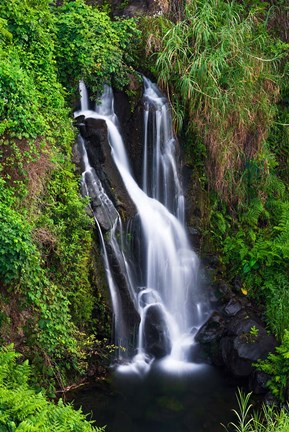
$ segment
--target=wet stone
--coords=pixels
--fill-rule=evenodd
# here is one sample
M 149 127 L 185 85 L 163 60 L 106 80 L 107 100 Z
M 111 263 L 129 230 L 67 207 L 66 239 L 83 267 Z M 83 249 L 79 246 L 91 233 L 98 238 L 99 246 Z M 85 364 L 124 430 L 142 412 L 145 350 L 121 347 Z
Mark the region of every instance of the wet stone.
M 227 316 L 235 316 L 242 308 L 241 304 L 237 300 L 233 298 L 233 300 L 232 298 L 226 306 L 225 305 L 224 311 Z
M 219 339 L 220 339 L 223 334 L 224 328 L 224 320 L 218 312 L 214 312 L 208 320 L 200 329 L 196 336 L 196 341 L 197 341 L 203 344 L 210 343 Z

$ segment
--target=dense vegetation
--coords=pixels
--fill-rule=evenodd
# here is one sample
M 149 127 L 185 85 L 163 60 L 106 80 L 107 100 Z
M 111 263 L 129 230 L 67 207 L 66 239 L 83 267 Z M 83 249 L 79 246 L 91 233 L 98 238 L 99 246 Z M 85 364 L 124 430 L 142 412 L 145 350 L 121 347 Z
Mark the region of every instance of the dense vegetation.
M 81 411 L 74 411 L 70 405 L 64 405 L 61 398 L 56 405 L 46 400 L 42 393 L 37 393 L 29 387 L 28 382 L 31 371 L 27 362 L 19 363 L 17 360 L 19 356 L 14 351 L 12 346 L 8 346 L 0 350 L 0 427 L 1 431 L 12 432 L 18 431 L 27 432 L 47 431 L 62 432 L 74 431 L 85 432 L 100 432 L 105 430 L 102 428 L 94 428 L 91 423 L 87 421 Z
M 61 7 L 48 0 L 2 0 L 0 11 L 0 161 L 0 341 L 3 345 L 14 343 L 16 349 L 30 360 L 33 371 L 31 378 L 35 387 L 44 386 L 49 395 L 53 396 L 55 384 L 62 389 L 87 369 L 87 355 L 95 346 L 100 347 L 102 338 L 109 336 L 110 328 L 107 308 L 101 293 L 102 280 L 96 271 L 95 256 L 92 252 L 94 237 L 93 224 L 86 212 L 87 202 L 79 196 L 79 177 L 71 160 L 75 134 L 71 119 L 71 108 L 78 95 L 78 80 L 86 79 L 95 92 L 111 81 L 118 87 L 125 85 L 131 72 L 131 57 L 130 41 L 139 35 L 132 20 L 111 20 L 107 13 L 87 5 L 81 0 L 63 2 Z M 36 426 L 30 430 L 39 430 L 41 421 L 46 422 L 44 413 L 38 419 L 36 415 L 42 406 L 53 424 L 58 421 L 56 416 L 69 418 L 71 409 L 65 411 L 59 404 L 53 421 L 50 407 L 41 395 L 36 397 L 34 409 Z M 7 399 L 16 401 L 28 394 L 34 397 L 32 391 L 25 388 L 28 377 L 23 376 L 13 394 L 7 394 Z M 26 414 L 19 409 L 8 420 L 16 423 L 26 418 Z M 7 408 L 6 389 L 1 387 L 1 411 Z M 58 430 L 47 423 L 41 430 Z M 13 376 L 7 387 L 12 390 Z M 14 367 L 14 361 L 4 369 Z M 29 430 L 21 425 L 17 430 Z

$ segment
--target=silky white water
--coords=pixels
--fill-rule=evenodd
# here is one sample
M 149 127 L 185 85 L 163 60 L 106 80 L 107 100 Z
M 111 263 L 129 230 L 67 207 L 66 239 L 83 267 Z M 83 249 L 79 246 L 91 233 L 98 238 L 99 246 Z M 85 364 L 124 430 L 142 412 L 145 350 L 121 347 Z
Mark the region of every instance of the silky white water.
M 114 111 L 113 94 L 111 88 L 105 87 L 101 100 L 94 111 L 88 110 L 88 98 L 84 83 L 80 83 L 81 99 L 81 110 L 77 115 L 105 120 L 108 131 L 108 138 L 113 158 L 127 191 L 137 209 L 139 251 L 136 255 L 136 262 L 132 261 L 133 252 L 123 249 L 124 235 L 116 210 L 102 188 L 97 183 L 97 193 L 100 199 L 112 214 L 115 222 L 111 221 L 110 237 L 109 241 L 126 279 L 131 300 L 140 318 L 136 341 L 135 351 L 130 361 L 138 367 L 145 370 L 156 354 L 162 352 L 159 356 L 179 362 L 187 362 L 190 358 L 190 350 L 194 343 L 194 335 L 205 319 L 206 303 L 203 298 L 198 285 L 199 260 L 190 245 L 184 225 L 184 198 L 178 172 L 176 158 L 176 144 L 173 133 L 170 108 L 166 99 L 155 85 L 144 78 L 144 132 L 142 186 L 138 184 L 133 175 L 128 155 L 118 127 L 118 121 Z M 125 340 L 129 338 L 122 316 L 123 314 L 121 300 L 105 253 L 105 265 L 114 309 L 116 344 L 125 344 Z M 92 171 L 86 158 L 86 173 Z M 129 232 L 129 226 L 125 234 L 133 236 L 135 232 Z M 116 226 L 119 233 L 119 239 L 116 234 Z

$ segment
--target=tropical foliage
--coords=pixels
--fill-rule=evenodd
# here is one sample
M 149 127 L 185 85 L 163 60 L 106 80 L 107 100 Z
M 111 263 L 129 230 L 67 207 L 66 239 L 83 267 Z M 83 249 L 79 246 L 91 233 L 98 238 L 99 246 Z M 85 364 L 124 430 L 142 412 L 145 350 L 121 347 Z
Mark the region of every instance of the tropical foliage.
M 137 57 L 140 70 L 147 70 L 159 77 L 159 83 L 167 93 L 173 105 L 175 127 L 184 142 L 185 162 L 192 169 L 192 178 L 198 186 L 198 204 L 203 217 L 200 226 L 206 244 L 219 252 L 223 275 L 232 280 L 237 276 L 241 281 L 241 289 L 264 307 L 268 327 L 280 340 L 280 348 L 258 367 L 272 375 L 269 387 L 282 401 L 288 397 L 289 265 L 289 224 L 288 165 L 289 157 L 288 61 L 287 0 L 266 2 L 255 0 L 240 2 L 221 0 L 191 0 L 180 14 L 176 5 L 186 2 L 172 2 L 173 20 L 159 16 L 142 18 L 139 27 L 142 31 L 142 48 L 138 48 L 140 33 L 132 19 L 112 20 L 109 15 L 84 1 L 2 0 L 0 14 L 0 278 L 0 339 L 3 344 L 13 342 L 28 357 L 39 381 L 53 392 L 53 380 L 60 386 L 83 370 L 85 352 L 90 343 L 89 333 L 97 331 L 99 321 L 108 322 L 92 255 L 93 233 L 91 222 L 85 211 L 87 202 L 78 195 L 78 177 L 71 162 L 74 133 L 70 117 L 72 104 L 76 104 L 78 79 L 85 79 L 94 94 L 107 82 L 119 88 L 128 84 Z M 0 390 L 1 420 L 4 430 L 66 430 L 61 421 L 72 413 L 61 404 L 53 410 L 40 394 L 35 394 L 27 385 L 29 366 L 16 363 L 16 354 L 9 348 L 1 352 Z M 244 424 L 234 426 L 237 430 L 276 430 L 285 430 L 289 418 L 284 414 L 264 409 L 265 429 L 252 420 L 247 424 L 246 416 L 238 419 Z M 29 401 L 25 412 L 21 399 Z M 103 323 L 100 337 L 107 336 Z M 78 412 L 74 421 L 83 419 Z M 82 430 L 94 430 L 87 424 Z
M 57 43 L 56 58 L 60 80 L 70 91 L 75 89 L 80 77 L 85 80 L 95 94 L 101 89 L 104 83 L 110 84 L 112 79 L 114 85 L 121 87 L 128 83 L 128 73 L 135 73 L 132 67 L 134 47 L 136 46 L 139 35 L 133 20 L 117 20 L 112 22 L 107 14 L 89 6 L 82 0 L 77 0 L 72 2 L 66 2 L 60 7 L 56 9 L 56 19 L 55 23 Z
M 72 380 L 85 369 L 85 354 L 90 346 L 89 335 L 101 328 L 100 338 L 108 336 L 109 320 L 99 287 L 103 284 L 95 270 L 95 258 L 92 253 L 93 241 L 93 225 L 86 212 L 87 201 L 79 196 L 79 179 L 71 160 L 71 152 L 75 135 L 71 120 L 71 101 L 76 99 L 78 92 L 77 82 L 81 79 L 87 79 L 94 92 L 111 80 L 120 87 L 126 84 L 132 71 L 131 40 L 137 41 L 138 33 L 133 20 L 112 21 L 106 13 L 88 5 L 82 0 L 62 2 L 62 6 L 56 6 L 57 2 L 25 0 L 2 0 L 0 14 L 0 136 L 1 175 L 0 184 L 0 284 L 1 288 L 0 311 L 0 339 L 2 343 L 16 342 L 18 348 L 29 358 L 38 381 L 47 387 L 53 395 L 53 381 L 64 387 L 66 380 Z
M 31 371 L 27 361 L 20 363 L 19 360 L 20 354 L 14 352 L 13 346 L 9 346 L 0 349 L 0 427 L 1 431 L 11 432 L 18 431 L 29 432 L 44 431 L 66 432 L 70 431 L 89 432 L 99 432 L 104 431 L 104 428 L 97 428 L 92 426 L 91 422 L 87 421 L 81 411 L 76 411 L 69 405 L 65 405 L 60 398 L 56 405 L 47 401 L 41 392 L 36 393 L 29 385 L 29 378 Z

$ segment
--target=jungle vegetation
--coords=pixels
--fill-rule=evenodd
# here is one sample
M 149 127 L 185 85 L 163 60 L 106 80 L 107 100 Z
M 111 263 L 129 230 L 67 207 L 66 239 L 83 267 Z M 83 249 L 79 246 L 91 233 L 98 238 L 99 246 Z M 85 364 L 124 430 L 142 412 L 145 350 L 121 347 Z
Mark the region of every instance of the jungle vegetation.
M 288 184 L 289 176 L 289 92 L 288 33 L 289 13 L 287 0 L 260 1 L 198 0 L 180 2 L 184 7 L 180 12 L 173 1 L 170 15 L 144 17 L 137 19 L 111 19 L 109 2 L 29 0 L 2 0 L 0 8 L 0 339 L 3 348 L 0 354 L 0 423 L 8 430 L 36 430 L 63 429 L 63 419 L 73 414 L 60 403 L 52 416 L 50 405 L 39 392 L 42 387 L 52 397 L 56 386 L 63 388 L 87 369 L 87 353 L 109 335 L 109 314 L 101 289 L 103 282 L 95 270 L 97 265 L 93 252 L 94 234 L 92 221 L 85 211 L 88 202 L 79 196 L 79 180 L 72 159 L 72 148 L 75 137 L 71 113 L 77 99 L 77 82 L 83 78 L 96 95 L 105 82 L 124 89 L 137 69 L 153 74 L 169 97 L 173 107 L 175 129 L 184 145 L 184 158 L 192 173 L 192 182 L 200 217 L 191 216 L 191 223 L 197 224 L 202 234 L 204 253 L 217 250 L 220 260 L 219 275 L 233 282 L 238 277 L 240 292 L 251 297 L 263 312 L 269 329 L 278 339 L 280 346 L 258 367 L 271 374 L 270 389 L 282 402 L 288 400 L 289 354 L 289 206 Z M 31 397 L 31 408 L 24 412 L 19 404 L 23 394 Z M 74 422 L 81 421 L 84 430 L 94 430 L 77 412 Z M 21 363 L 11 344 L 31 363 Z M 38 417 L 40 407 L 45 407 L 43 416 Z M 284 423 L 289 418 L 282 412 Z M 89 4 L 102 3 L 101 8 Z
M 47 403 L 39 391 L 45 388 L 45 394 L 51 397 L 55 396 L 55 388 L 62 390 L 69 384 L 78 380 L 88 367 L 88 354 L 93 350 L 102 353 L 102 363 L 107 354 L 106 339 L 110 337 L 110 313 L 102 291 L 104 284 L 102 273 L 95 271 L 98 265 L 93 246 L 95 242 L 94 225 L 86 210 L 88 202 L 79 195 L 79 175 L 72 161 L 72 148 L 75 142 L 75 131 L 72 121 L 72 112 L 77 96 L 78 79 L 85 79 L 96 93 L 106 83 L 112 83 L 118 88 L 128 83 L 134 49 L 130 47 L 130 40 L 137 40 L 138 34 L 134 20 L 112 20 L 106 12 L 87 5 L 81 0 L 62 2 L 62 6 L 47 0 L 2 0 L 0 8 L 0 280 L 0 342 L 3 347 L 12 345 L 30 364 L 29 368 L 12 349 L 0 353 L 1 382 L 0 387 L 1 425 L 9 430 L 94 430 L 90 425 L 82 422 L 83 417 L 58 403 L 57 410 Z M 27 409 L 19 403 L 24 397 Z M 71 429 L 67 427 L 71 415 Z M 15 374 L 9 375 L 16 366 Z

